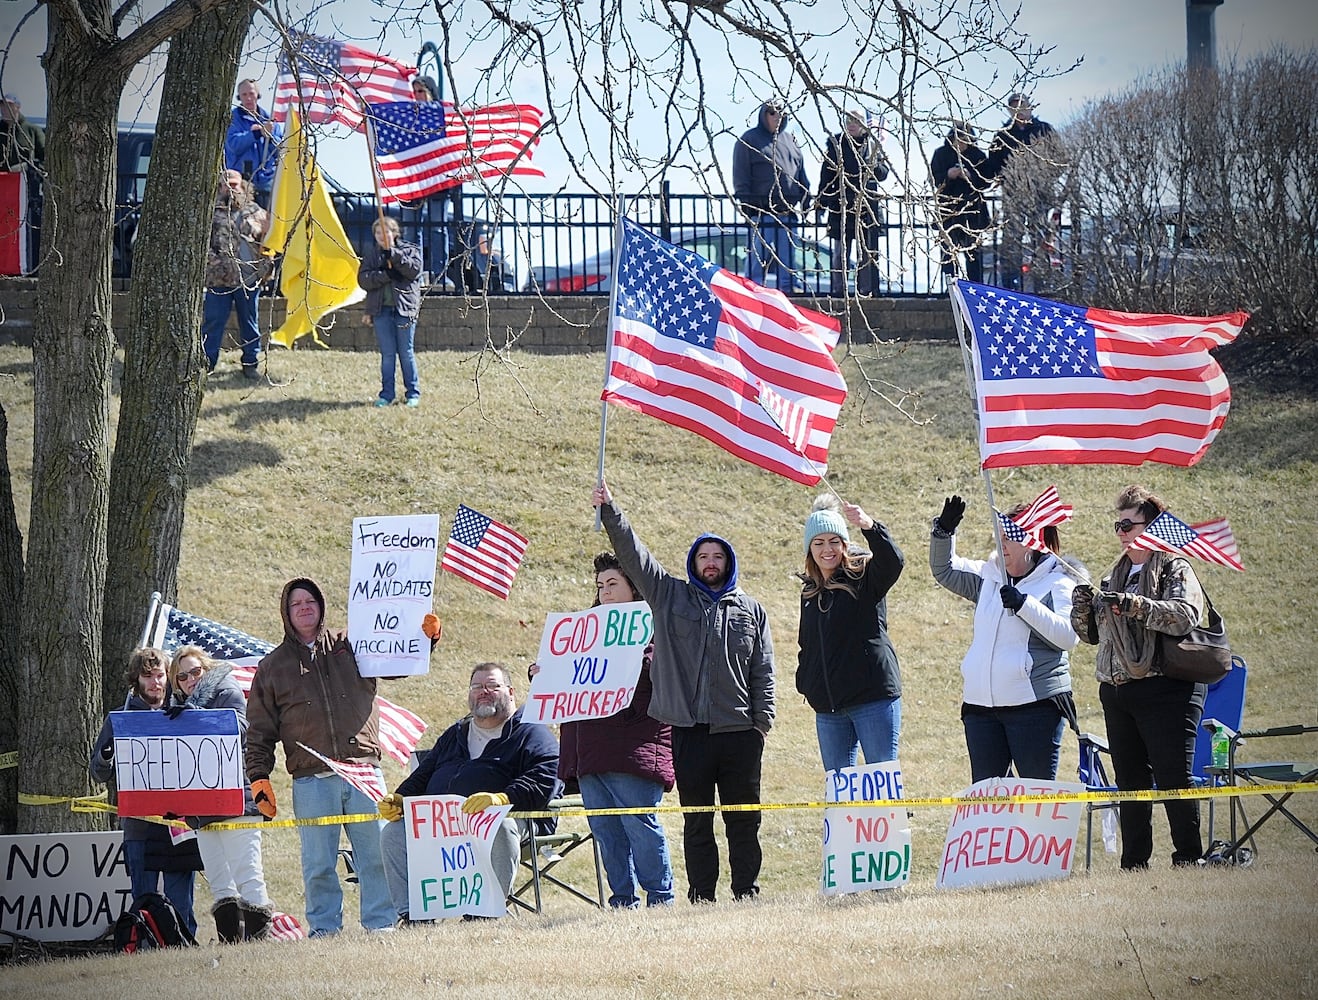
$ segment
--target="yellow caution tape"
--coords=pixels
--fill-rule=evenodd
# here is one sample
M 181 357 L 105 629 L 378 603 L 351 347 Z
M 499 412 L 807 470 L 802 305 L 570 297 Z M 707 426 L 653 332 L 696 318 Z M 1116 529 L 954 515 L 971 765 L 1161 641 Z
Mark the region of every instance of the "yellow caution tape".
M 647 814 L 671 814 L 731 812 L 806 811 L 836 808 L 867 808 L 910 809 L 940 807 L 973 807 L 990 808 L 1067 803 L 1113 804 L 1128 801 L 1156 801 L 1292 794 L 1318 791 L 1318 782 L 1292 782 L 1263 785 L 1203 787 L 1189 789 L 1067 792 L 994 796 L 944 796 L 828 802 L 818 801 L 687 806 L 671 805 L 644 807 L 590 809 L 573 806 L 558 809 L 509 813 L 513 818 L 529 819 Z M 20 792 L 18 798 L 23 805 L 55 805 L 67 803 L 74 812 L 116 811 L 103 795 L 91 797 L 66 797 L 37 795 Z M 375 812 L 310 818 L 264 820 L 261 829 L 282 829 L 379 821 Z M 249 822 L 216 822 L 202 828 L 213 831 L 247 829 L 254 825 L 254 817 L 248 817 Z M 188 825 L 181 820 L 158 817 L 136 817 L 181 828 Z
M 0 770 L 18 767 L 19 756 L 19 752 L 15 750 L 7 752 L 0 753 Z

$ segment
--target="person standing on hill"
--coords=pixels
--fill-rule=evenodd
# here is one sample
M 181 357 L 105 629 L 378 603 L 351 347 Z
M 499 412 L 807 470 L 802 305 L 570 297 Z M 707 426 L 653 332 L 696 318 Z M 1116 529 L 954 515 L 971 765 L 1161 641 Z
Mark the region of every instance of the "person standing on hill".
M 732 165 L 734 196 L 750 225 L 747 274 L 750 280 L 763 285 L 771 262 L 779 291 L 789 295 L 794 289 L 794 250 L 797 240 L 798 212 L 808 212 L 810 204 L 810 182 L 805 170 L 803 155 L 794 137 L 786 131 L 787 111 L 785 102 L 776 97 L 764 102 L 759 108 L 756 125 L 742 134 L 734 147 Z
M 1002 189 L 1002 226 L 1000 272 L 1002 287 L 1019 291 L 1022 287 L 1025 239 L 1028 234 L 1036 251 L 1053 239 L 1046 222 L 1053 205 L 1057 153 L 1055 131 L 1050 124 L 1034 117 L 1031 100 L 1024 93 L 1015 93 L 1007 100 L 1011 118 L 996 134 L 981 172 L 984 179 L 1000 181 Z
M 280 145 L 283 138 L 283 127 L 273 121 L 270 112 L 259 106 L 260 90 L 256 80 L 248 78 L 239 82 L 237 89 L 238 103 L 232 110 L 224 147 L 226 168 L 237 171 L 252 184 L 256 201 L 264 210 L 269 210 L 274 178 L 279 161 Z
M 668 573 L 640 540 L 601 479 L 591 498 L 609 535 L 622 570 L 650 606 L 653 615 L 654 651 L 651 672 L 653 687 L 649 715 L 672 728 L 674 774 L 682 806 L 713 806 L 717 797 L 721 805 L 759 804 L 763 749 L 775 715 L 773 649 L 768 619 L 761 605 L 739 588 L 737 559 L 730 543 L 717 535 L 701 534 L 693 543 L 687 556 L 687 579 Z M 754 899 L 760 892 L 758 881 L 762 860 L 759 811 L 724 811 L 732 894 L 736 900 Z M 719 879 L 719 856 L 712 812 L 699 811 L 684 814 L 684 850 L 691 903 L 714 903 Z
M 246 769 L 255 803 L 262 814 L 274 819 L 278 810 L 270 777 L 275 765 L 275 744 L 282 742 L 286 766 L 293 779 L 293 808 L 297 819 L 374 815 L 377 804 L 298 744 L 302 744 L 333 760 L 379 766 L 381 760 L 375 678 L 362 678 L 346 634 L 326 628 L 324 596 L 318 585 L 308 578 L 294 578 L 284 586 L 280 601 L 285 639 L 260 661 L 249 694 Z M 393 927 L 394 915 L 382 861 L 378 823 L 374 820 L 298 827 L 310 938 L 338 934 L 343 922 L 343 894 L 336 869 L 341 827 L 347 830 L 358 880 L 361 924 L 369 931 Z
M 936 195 L 936 206 L 939 218 L 939 235 L 943 250 L 941 268 L 949 284 L 959 273 L 959 253 L 965 253 L 964 277 L 975 283 L 983 283 L 983 268 L 979 243 L 991 225 L 984 194 L 990 184 L 983 172 L 988 155 L 975 144 L 973 127 L 967 122 L 953 122 L 944 144 L 935 151 L 931 160 L 931 173 Z
M 372 227 L 374 242 L 367 250 L 359 267 L 358 283 L 367 293 L 364 305 L 366 315 L 373 324 L 381 356 L 381 390 L 373 405 L 384 408 L 392 403 L 396 395 L 396 370 L 401 368 L 407 407 L 419 407 L 421 395 L 414 345 L 416 325 L 421 303 L 420 275 L 423 268 L 420 247 L 401 239 L 397 219 L 388 217 L 376 221 Z
M 213 210 L 211 233 L 204 276 L 206 287 L 203 309 L 202 341 L 209 371 L 215 371 L 230 312 L 236 311 L 243 377 L 253 381 L 260 378 L 259 357 L 261 342 L 258 315 L 259 293 L 271 267 L 271 259 L 261 254 L 260 243 L 269 226 L 269 214 L 253 200 L 249 183 L 235 170 L 226 170 L 219 184 Z
M 855 107 L 844 114 L 844 130 L 828 138 L 820 179 L 818 205 L 828 211 L 828 233 L 832 241 L 831 294 L 839 297 L 845 295 L 850 257 L 853 246 L 857 248 L 856 292 L 860 295 L 872 295 L 880 292 L 879 254 L 886 216 L 883 198 L 877 186 L 889 176 L 890 166 L 882 150 L 878 129 L 872 127 L 864 111 Z

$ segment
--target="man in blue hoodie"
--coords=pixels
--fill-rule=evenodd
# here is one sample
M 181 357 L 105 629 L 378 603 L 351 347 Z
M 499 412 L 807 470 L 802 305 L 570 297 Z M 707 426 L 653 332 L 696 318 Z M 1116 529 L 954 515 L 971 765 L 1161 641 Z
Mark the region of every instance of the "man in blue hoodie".
M 766 614 L 759 603 L 739 589 L 735 552 L 727 541 L 710 533 L 697 537 L 687 556 L 687 579 L 668 573 L 636 535 L 626 517 L 614 503 L 607 484 L 601 481 L 591 494 L 621 566 L 652 609 L 654 634 L 650 716 L 672 727 L 674 772 L 682 806 L 713 806 L 717 797 L 722 805 L 759 804 L 762 751 L 775 714 L 772 640 Z M 719 857 L 712 811 L 685 813 L 683 844 L 690 902 L 715 902 L 719 876 Z M 762 854 L 759 842 L 759 811 L 723 812 L 733 896 L 739 900 L 757 897 Z
M 744 132 L 734 147 L 732 165 L 734 195 L 751 228 L 748 255 L 748 278 L 764 285 L 766 272 L 772 261 L 778 289 L 785 294 L 793 292 L 794 247 L 797 242 L 798 211 L 805 214 L 810 209 L 810 182 L 804 166 L 803 154 L 794 137 L 786 131 L 787 114 L 785 102 L 772 97 L 760 106 L 756 126 Z
M 260 89 L 254 79 L 241 80 L 237 89 L 238 106 L 233 107 L 225 141 L 225 169 L 237 170 L 252 183 L 257 203 L 264 209 L 269 210 L 274 177 L 279 160 L 280 144 L 283 138 L 283 127 L 272 120 L 270 112 L 259 106 Z

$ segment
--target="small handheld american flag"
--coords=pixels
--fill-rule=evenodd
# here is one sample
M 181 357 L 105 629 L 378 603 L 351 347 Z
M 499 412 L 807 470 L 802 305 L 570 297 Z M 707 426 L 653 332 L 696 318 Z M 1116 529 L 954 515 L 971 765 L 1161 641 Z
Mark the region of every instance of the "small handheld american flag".
M 999 519 L 1004 536 L 1037 551 L 1044 552 L 1050 551 L 1043 539 L 1043 528 L 1060 525 L 1070 520 L 1073 515 L 1073 506 L 1061 502 L 1057 489 L 1052 484 L 1024 510 L 1013 519 L 999 511 L 995 511 Z
M 1192 526 L 1187 524 L 1168 512 L 1163 512 L 1149 522 L 1144 531 L 1128 544 L 1130 548 L 1153 551 L 1160 551 L 1192 557 L 1243 572 L 1243 566 L 1234 536 L 1226 519 L 1219 519 Z

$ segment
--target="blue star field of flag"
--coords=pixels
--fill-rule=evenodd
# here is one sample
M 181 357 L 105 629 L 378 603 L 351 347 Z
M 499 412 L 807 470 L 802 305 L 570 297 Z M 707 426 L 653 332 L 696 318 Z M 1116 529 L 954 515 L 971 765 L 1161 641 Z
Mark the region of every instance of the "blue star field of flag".
M 1105 377 L 1098 364 L 1094 328 L 1086 319 L 1082 308 L 963 282 L 961 287 L 976 335 L 983 378 L 988 381 L 1016 378 L 1049 378 Z
M 478 548 L 486 532 L 492 523 L 490 518 L 464 505 L 460 505 L 450 536 L 456 541 L 473 549 Z
M 999 519 L 1004 537 L 1021 544 L 1025 544 L 1026 540 L 1026 534 L 1023 529 L 1010 518 L 999 511 L 995 511 Z
M 297 58 L 297 72 L 300 77 L 330 81 L 341 75 L 340 57 L 341 45 L 336 40 L 310 35 L 303 35 L 298 38 Z M 287 51 L 280 53 L 278 64 L 279 73 L 286 74 L 290 73 Z
M 184 613 L 172 607 L 168 614 L 165 633 L 160 646 L 168 653 L 184 645 L 197 645 L 213 658 L 219 660 L 230 660 L 263 655 L 274 648 L 272 644 L 236 629 L 205 618 Z
M 1179 548 L 1183 548 L 1190 542 L 1199 537 L 1198 533 L 1187 524 L 1169 513 L 1163 512 L 1146 529 L 1164 541 Z
M 445 136 L 446 129 L 443 105 L 435 102 L 409 103 L 404 101 L 384 104 L 370 104 L 370 113 L 375 132 L 377 155 L 386 156 L 417 147 Z
M 716 336 L 722 305 L 711 289 L 710 281 L 720 268 L 697 254 L 653 237 L 628 221 L 624 223 L 622 262 L 618 278 L 617 311 L 619 317 L 645 324 L 661 335 L 670 336 L 697 347 L 711 349 Z

